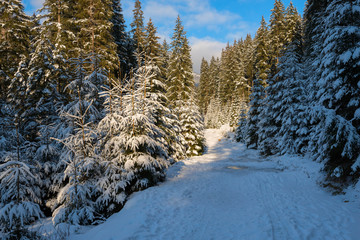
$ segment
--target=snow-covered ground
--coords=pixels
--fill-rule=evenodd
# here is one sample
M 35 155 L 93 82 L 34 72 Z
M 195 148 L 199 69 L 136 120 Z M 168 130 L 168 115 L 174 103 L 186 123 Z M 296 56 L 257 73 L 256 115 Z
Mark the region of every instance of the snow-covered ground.
M 277 157 L 266 159 L 258 155 L 256 151 L 248 150 L 242 145 L 227 139 L 222 139 L 222 134 L 220 130 L 207 130 L 206 135 L 208 150 L 205 155 L 177 163 L 168 170 L 168 180 L 160 185 L 132 195 L 122 211 L 112 216 L 104 223 L 95 227 L 82 229 L 83 234 L 70 235 L 72 240 L 81 240 L 162 239 L 166 240 L 181 239 L 187 240 L 234 239 L 247 239 L 251 240 L 260 239 L 328 239 L 360 239 L 360 204 L 357 190 L 351 191 L 351 195 L 332 196 L 329 192 L 319 186 L 316 182 L 320 165 L 311 161 L 306 161 L 293 157 Z

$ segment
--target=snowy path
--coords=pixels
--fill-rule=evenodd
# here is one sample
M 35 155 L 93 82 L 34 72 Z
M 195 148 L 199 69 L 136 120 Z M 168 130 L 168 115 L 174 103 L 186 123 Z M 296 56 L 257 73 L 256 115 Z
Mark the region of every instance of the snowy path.
M 169 169 L 168 180 L 160 185 L 132 195 L 125 207 L 121 212 L 110 217 L 105 223 L 91 229 L 82 235 L 74 235 L 71 239 L 80 240 L 161 239 L 165 240 L 182 239 L 186 240 L 235 239 L 243 240 L 272 239 L 286 240 L 291 239 L 360 239 L 360 204 L 355 202 L 344 203 L 342 196 L 332 196 L 319 187 L 308 175 L 298 169 L 286 169 L 276 161 L 266 161 L 254 151 L 246 150 L 244 146 L 227 140 L 218 141 L 221 137 L 219 130 L 207 130 L 206 135 L 209 148 L 207 154 L 178 163 Z

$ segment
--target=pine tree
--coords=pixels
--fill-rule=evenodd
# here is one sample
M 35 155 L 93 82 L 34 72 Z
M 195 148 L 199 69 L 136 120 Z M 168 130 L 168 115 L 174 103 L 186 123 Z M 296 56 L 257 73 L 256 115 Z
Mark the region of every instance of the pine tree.
M 244 63 L 244 76 L 246 80 L 246 84 L 247 90 L 245 97 L 249 98 L 251 88 L 253 79 L 255 74 L 254 63 L 255 65 L 255 42 L 252 38 L 250 34 L 248 34 L 244 41 L 243 46 L 244 50 L 242 59 Z
M 285 19 L 286 25 L 286 37 L 285 44 L 291 43 L 292 42 L 294 37 L 297 33 L 297 29 L 299 24 L 301 24 L 302 20 L 300 15 L 298 13 L 296 8 L 294 7 L 292 2 L 290 2 L 290 4 L 286 9 Z
M 169 65 L 168 76 L 168 87 L 167 91 L 168 97 L 170 104 L 173 108 L 180 107 L 182 101 L 186 101 L 190 99 L 192 95 L 194 88 L 194 81 L 192 73 L 192 66 L 190 52 L 190 48 L 188 40 L 180 19 L 180 16 L 177 17 L 176 24 L 172 38 L 171 47 L 171 57 Z
M 257 32 L 255 39 L 256 43 L 255 54 L 256 55 L 255 60 L 255 67 L 256 77 L 264 87 L 268 84 L 266 83 L 270 69 L 269 60 L 270 59 L 269 52 L 269 38 L 267 26 L 267 25 L 263 16 L 261 23 L 261 25 Z
M 194 99 L 195 85 L 193 76 L 191 56 L 190 55 L 190 47 L 179 15 L 178 16 L 171 43 L 172 49 L 168 72 L 168 76 L 167 93 L 170 106 L 178 117 L 180 121 L 182 134 L 185 138 L 184 146 L 187 146 L 187 152 L 191 155 L 196 155 L 201 154 L 204 148 L 204 140 L 202 132 L 203 128 L 203 121 L 200 117 L 199 109 L 195 105 Z M 195 132 L 199 134 L 194 135 Z
M 30 32 L 29 27 L 29 17 L 24 12 L 24 6 L 20 0 L 0 1 L 0 24 L 1 28 L 0 33 L 0 98 L 4 99 L 7 94 L 7 89 L 17 70 L 18 65 L 20 62 L 23 55 L 27 57 L 29 53 L 29 36 Z
M 198 97 L 199 101 L 200 109 L 202 114 L 206 114 L 207 109 L 210 99 L 210 95 L 209 90 L 210 92 L 209 85 L 209 65 L 207 61 L 203 58 L 201 63 L 200 74 L 199 88 L 200 90 L 198 94 L 200 96 Z
M 42 217 L 43 213 L 40 209 L 41 198 L 39 186 L 40 180 L 35 167 L 30 164 L 32 156 L 29 152 L 30 148 L 29 143 L 22 135 L 20 131 L 23 127 L 25 120 L 19 115 L 19 111 L 12 106 L 8 106 L 7 127 L 8 130 L 7 137 L 8 148 L 2 149 L 2 155 L 0 159 L 0 224 L 1 228 L 0 232 L 5 237 L 9 239 L 19 239 L 25 237 L 35 238 L 37 234 L 32 234 L 24 227 Z
M 161 128 L 156 125 L 156 120 L 152 113 L 153 99 L 147 98 L 144 94 L 152 78 L 151 69 L 145 66 L 140 68 L 136 74 L 132 77 L 130 84 L 128 93 L 124 95 L 124 118 L 122 119 L 120 129 L 119 146 L 123 151 L 125 158 L 124 168 L 127 173 L 130 184 L 128 191 L 133 192 L 149 187 L 164 179 L 164 171 L 170 164 L 168 153 L 164 144 L 161 140 L 165 134 Z
M 145 66 L 151 73 L 150 81 L 146 89 L 146 93 L 145 94 L 151 104 L 148 108 L 155 120 L 155 124 L 163 130 L 165 134 L 165 140 L 164 144 L 169 155 L 173 157 L 177 161 L 184 158 L 184 149 L 181 145 L 181 137 L 179 137 L 180 129 L 178 118 L 174 115 L 168 107 L 168 100 L 166 96 L 166 81 L 164 65 L 164 59 L 162 59 L 162 51 L 161 46 L 158 41 L 159 37 L 157 35 L 156 29 L 150 18 L 146 28 L 144 52 Z
M 238 142 L 245 143 L 246 136 L 247 132 L 247 114 L 249 109 L 247 103 L 244 101 L 241 102 L 239 119 L 235 133 L 235 140 Z
M 274 7 L 271 14 L 270 18 L 270 22 L 269 26 L 270 26 L 269 32 L 270 46 L 270 64 L 276 66 L 277 66 L 278 61 L 277 59 L 280 55 L 281 51 L 283 47 L 286 42 L 286 29 L 285 10 L 284 6 L 281 0 L 275 0 Z M 276 68 L 272 68 L 275 70 L 276 71 Z M 275 72 L 271 74 L 275 74 L 276 72 Z
M 263 98 L 264 100 L 265 92 L 264 88 L 262 85 L 259 80 L 255 79 L 253 83 L 252 92 L 250 96 L 250 108 L 248 113 L 247 130 L 246 138 L 245 140 L 247 147 L 256 149 L 258 146 L 259 136 L 258 136 L 260 117 Z
M 308 103 L 306 97 L 304 82 L 304 69 L 303 57 L 302 30 L 300 22 L 297 27 L 297 31 L 293 38 L 292 42 L 288 45 L 282 56 L 279 60 L 279 72 L 277 75 L 278 81 L 276 84 L 277 93 L 276 94 L 275 100 L 280 107 L 277 112 L 274 113 L 281 122 L 277 137 L 279 142 L 278 147 L 283 155 L 286 152 L 294 154 L 295 153 L 305 153 L 308 143 L 309 127 L 309 117 L 306 116 L 306 110 Z
M 131 32 L 134 43 L 135 49 L 136 49 L 136 53 L 141 55 L 138 57 L 142 58 L 142 54 L 141 54 L 144 50 L 145 44 L 145 34 L 144 19 L 143 12 L 141 8 L 141 4 L 140 0 L 136 0 L 135 3 L 135 7 L 133 11 L 133 22 L 130 24 L 131 28 Z
M 124 95 L 126 91 L 120 79 L 109 79 L 109 86 L 110 88 L 101 93 L 102 97 L 105 97 L 105 107 L 106 115 L 99 123 L 97 129 L 101 136 L 100 148 L 101 156 L 101 172 L 96 184 L 100 190 L 100 195 L 96 202 L 98 206 L 98 209 L 106 215 L 110 214 L 120 209 L 125 201 L 127 196 L 126 189 L 129 185 L 129 180 L 132 179 L 128 177 L 128 173 L 124 169 L 125 157 L 123 149 L 119 147 L 121 142 L 120 136 L 121 134 L 121 124 L 125 115 L 124 114 L 125 107 L 124 104 Z
M 66 184 L 59 192 L 55 206 L 54 205 L 53 219 L 54 225 L 63 222 L 68 222 L 75 225 L 82 225 L 91 223 L 96 219 L 95 204 L 93 200 L 97 194 L 95 179 L 98 174 L 98 167 L 99 161 L 95 144 L 97 137 L 94 124 L 99 118 L 99 112 L 94 101 L 94 96 L 99 92 L 93 81 L 99 79 L 98 70 L 87 76 L 84 66 L 88 61 L 81 58 L 73 60 L 75 72 L 75 79 L 69 83 L 67 87 L 72 95 L 72 101 L 61 110 L 61 115 L 67 125 L 67 133 L 63 138 L 58 140 L 64 144 L 67 150 L 61 154 L 61 159 L 67 162 L 63 175 L 63 181 L 68 180 Z
M 317 82 L 318 91 L 316 96 L 321 106 L 326 108 L 322 110 L 325 116 L 323 129 L 318 132 L 319 138 L 318 144 L 320 156 L 326 160 L 326 168 L 331 174 L 334 170 L 342 173 L 341 176 L 348 176 L 352 171 L 350 167 L 358 156 L 359 145 L 357 141 L 360 132 L 359 87 L 359 72 L 357 66 L 359 59 L 359 42 L 360 36 L 358 33 L 360 26 L 358 23 L 360 18 L 359 6 L 359 1 L 332 1 L 327 7 L 324 20 L 326 27 L 322 35 L 322 50 L 320 55 L 319 70 L 321 77 Z M 329 149 L 325 146 L 331 146 Z
M 112 0 L 112 6 L 113 14 L 111 19 L 112 25 L 113 23 L 112 30 L 112 34 L 114 41 L 117 46 L 117 54 L 120 61 L 120 69 L 121 71 L 117 74 L 119 78 L 121 78 L 130 73 L 130 69 L 135 66 L 131 65 L 135 61 L 133 56 L 128 54 L 128 49 L 133 47 L 131 45 L 131 40 L 126 31 L 126 27 L 120 0 Z
M 90 72 L 91 72 L 97 67 L 93 64 L 97 64 L 100 67 L 108 69 L 112 71 L 118 67 L 118 55 L 116 52 L 117 46 L 114 41 L 112 34 L 113 25 L 111 21 L 112 12 L 111 9 L 112 1 L 108 0 L 80 0 L 76 5 L 76 15 L 74 23 L 77 25 L 78 31 L 76 41 L 77 46 L 76 47 L 77 57 L 88 55 L 91 55 L 99 60 L 99 62 L 92 61 L 91 64 L 92 64 Z
M 268 85 L 265 89 L 266 93 L 265 97 L 260 104 L 262 104 L 261 111 L 258 117 L 260 120 L 258 124 L 258 148 L 261 154 L 266 155 L 272 155 L 279 152 L 277 147 L 278 143 L 278 139 L 276 137 L 277 132 L 280 127 L 280 119 L 276 116 L 280 111 L 281 106 L 277 100 L 277 96 L 281 90 L 278 86 L 279 79 L 278 79 L 277 75 L 273 76 L 269 73 Z M 272 68 L 275 68 L 273 64 Z

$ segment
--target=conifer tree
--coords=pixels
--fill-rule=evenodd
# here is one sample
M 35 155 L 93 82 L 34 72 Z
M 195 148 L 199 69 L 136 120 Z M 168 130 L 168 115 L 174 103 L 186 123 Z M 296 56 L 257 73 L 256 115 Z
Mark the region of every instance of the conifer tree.
M 250 96 L 250 108 L 248 114 L 247 128 L 247 132 L 245 141 L 248 148 L 257 148 L 259 139 L 258 133 L 259 129 L 260 116 L 262 109 L 262 102 L 265 96 L 265 91 L 263 86 L 258 79 L 255 79 L 253 83 L 252 92 Z
M 271 14 L 269 27 L 270 27 L 269 31 L 270 49 L 270 64 L 276 66 L 278 62 L 277 58 L 280 56 L 280 53 L 283 47 L 286 42 L 286 29 L 285 10 L 284 6 L 281 0 L 275 0 L 274 7 Z M 272 68 L 275 70 L 276 71 L 276 68 Z M 275 74 L 276 72 L 275 72 L 271 74 Z
M 131 39 L 126 31 L 126 27 L 120 0 L 112 0 L 112 10 L 113 12 L 111 20 L 112 24 L 113 24 L 112 29 L 112 34 L 114 41 L 117 46 L 117 54 L 120 61 L 120 69 L 121 71 L 117 74 L 119 78 L 121 78 L 126 75 L 129 75 L 131 67 L 135 67 L 131 64 L 135 61 L 133 56 L 128 54 L 130 49 L 133 48 Z
M 133 11 L 133 22 L 130 24 L 131 28 L 131 32 L 134 43 L 135 48 L 137 54 L 141 53 L 144 51 L 145 44 L 145 34 L 144 19 L 143 12 L 141 8 L 141 2 L 140 0 L 136 0 L 135 3 L 135 7 Z M 139 58 L 142 58 L 142 53 Z
M 241 103 L 239 119 L 235 133 L 235 140 L 238 142 L 245 143 L 246 136 L 247 132 L 247 119 L 248 107 L 247 103 L 243 100 Z
M 24 12 L 24 7 L 21 0 L 0 1 L 0 24 L 1 28 L 0 33 L 0 98 L 4 99 L 7 93 L 7 89 L 11 80 L 16 72 L 22 56 L 28 56 L 29 52 L 29 36 L 30 32 L 29 27 L 29 17 Z
M 323 128 L 318 130 L 318 152 L 322 159 L 326 159 L 326 169 L 334 176 L 346 176 L 350 174 L 352 170 L 350 167 L 358 156 L 360 127 L 359 101 L 359 72 L 356 66 L 359 58 L 359 43 L 360 35 L 358 35 L 360 14 L 359 9 L 359 1 L 332 1 L 326 8 L 324 22 L 326 23 L 325 31 L 321 34 L 323 39 L 319 63 L 318 67 L 321 78 L 317 81 L 317 92 L 316 96 L 320 105 L 325 108 L 321 110 L 324 116 L 320 125 L 324 124 Z
M 207 109 L 209 102 L 211 95 L 210 97 L 209 80 L 209 65 L 207 61 L 203 58 L 201 64 L 200 71 L 200 75 L 199 88 L 200 90 L 198 94 L 199 103 L 202 114 L 206 114 Z
M 277 112 L 274 113 L 280 121 L 280 127 L 277 131 L 278 147 L 281 153 L 305 153 L 308 142 L 308 136 L 310 132 L 308 128 L 309 124 L 309 117 L 306 116 L 306 109 L 308 105 L 305 89 L 304 82 L 303 46 L 302 41 L 302 31 L 301 24 L 298 23 L 296 32 L 291 43 L 287 47 L 279 61 L 279 72 L 277 75 L 278 81 L 275 86 L 276 90 L 275 100 L 280 107 Z
M 290 2 L 290 4 L 286 9 L 285 19 L 286 25 L 286 37 L 285 44 L 291 43 L 293 40 L 296 34 L 298 34 L 297 32 L 299 24 L 301 24 L 302 20 L 300 15 L 298 13 L 296 8 L 294 7 L 292 2 Z
M 125 115 L 124 114 L 125 107 L 124 104 L 124 94 L 127 93 L 122 83 L 121 79 L 110 79 L 109 88 L 100 94 L 105 98 L 105 116 L 98 124 L 97 129 L 101 137 L 101 142 L 99 143 L 101 155 L 101 160 L 100 164 L 101 168 L 101 172 L 96 184 L 100 190 L 100 196 L 96 201 L 98 209 L 106 215 L 108 215 L 121 208 L 127 196 L 126 189 L 129 185 L 129 180 L 128 173 L 124 171 L 124 164 L 126 160 L 123 149 L 118 146 L 120 146 L 121 124 Z
M 152 113 L 153 99 L 147 97 L 144 94 L 153 76 L 150 69 L 145 66 L 138 69 L 137 73 L 132 77 L 128 87 L 128 93 L 124 95 L 124 117 L 121 121 L 119 143 L 119 148 L 123 149 L 123 153 L 125 157 L 124 169 L 127 173 L 130 184 L 128 191 L 133 192 L 152 186 L 164 178 L 164 171 L 170 164 L 168 153 L 166 148 L 161 140 L 165 134 L 163 130 L 156 125 L 156 120 Z
M 91 73 L 90 75 L 86 75 L 86 70 L 83 66 L 90 61 L 81 58 L 73 59 L 75 74 L 75 79 L 69 83 L 67 87 L 72 96 L 72 101 L 61 110 L 61 115 L 64 119 L 66 132 L 60 141 L 65 145 L 66 149 L 60 157 L 67 162 L 62 177 L 66 184 L 60 190 L 54 207 L 53 218 L 54 225 L 63 222 L 68 222 L 75 225 L 80 225 L 89 224 L 95 220 L 96 216 L 94 199 L 98 193 L 96 189 L 96 177 L 98 174 L 98 167 L 99 161 L 95 144 L 97 137 L 94 124 L 99 118 L 99 111 L 96 107 L 94 100 L 98 90 L 93 81 L 99 77 L 93 78 L 98 72 Z
M 269 51 L 269 38 L 267 26 L 267 25 L 263 16 L 260 27 L 258 30 L 255 38 L 256 44 L 255 55 L 256 53 L 255 65 L 256 77 L 264 87 L 267 85 L 266 80 L 267 80 L 270 69 L 269 60 L 270 60 Z
M 1 123 L 2 127 L 6 127 L 5 141 L 0 148 L 1 155 L 0 160 L 0 224 L 1 228 L 0 232 L 5 239 L 19 239 L 23 237 L 35 238 L 37 234 L 32 234 L 27 230 L 25 226 L 41 218 L 43 214 L 39 206 L 41 204 L 40 181 L 37 170 L 31 163 L 33 159 L 31 145 L 22 134 L 22 130 L 26 121 L 20 114 L 22 110 L 15 104 L 22 100 L 23 95 L 21 93 L 13 96 L 19 99 L 13 98 L 14 102 L 1 111 L 6 114 L 5 122 Z M 16 74 L 20 76 L 21 65 L 20 65 Z
M 154 117 L 156 126 L 160 127 L 164 132 L 165 143 L 163 143 L 166 148 L 169 155 L 177 161 L 184 158 L 184 149 L 181 145 L 179 134 L 180 132 L 180 123 L 175 115 L 171 113 L 171 111 L 168 107 L 168 100 L 166 96 L 166 80 L 164 65 L 164 59 L 162 59 L 162 54 L 163 54 L 160 43 L 158 41 L 159 39 L 156 28 L 153 24 L 150 18 L 146 28 L 144 52 L 145 66 L 151 73 L 150 81 L 146 87 L 146 92 L 145 94 L 151 105 L 148 105 L 149 111 Z
M 99 61 L 98 63 L 94 61 L 91 62 L 92 66 L 90 72 L 96 68 L 95 64 L 100 67 L 112 70 L 118 68 L 118 56 L 116 52 L 117 46 L 114 41 L 112 34 L 112 29 L 113 25 L 111 21 L 112 12 L 111 9 L 112 1 L 108 0 L 81 0 L 76 5 L 76 16 L 75 24 L 77 25 L 78 31 L 76 41 L 76 45 L 77 57 L 83 56 L 91 54 L 94 58 L 96 57 Z
M 201 154 L 204 148 L 204 140 L 202 132 L 203 131 L 202 118 L 199 118 L 199 110 L 195 104 L 194 99 L 195 85 L 193 76 L 191 56 L 190 55 L 190 46 L 180 19 L 180 16 L 178 16 L 175 27 L 171 45 L 172 49 L 168 72 L 168 76 L 167 93 L 170 106 L 178 117 L 180 121 L 182 134 L 185 138 L 184 146 L 187 146 L 187 152 L 191 155 L 197 155 Z M 194 133 L 199 133 L 195 135 Z

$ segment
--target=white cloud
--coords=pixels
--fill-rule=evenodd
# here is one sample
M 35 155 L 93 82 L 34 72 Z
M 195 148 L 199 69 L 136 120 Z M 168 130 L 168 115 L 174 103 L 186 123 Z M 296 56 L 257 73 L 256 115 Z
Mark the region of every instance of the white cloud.
M 31 0 L 30 3 L 35 9 L 38 9 L 42 7 L 45 0 Z
M 172 20 L 176 19 L 177 15 L 179 14 L 177 10 L 173 6 L 166 4 L 162 4 L 155 1 L 152 1 L 148 2 L 144 9 L 144 14 L 146 18 L 150 18 L 150 17 L 155 21 L 161 21 Z
M 213 9 L 204 9 L 204 10 L 192 15 L 188 16 L 188 21 L 185 23 L 189 26 L 204 27 L 215 29 L 215 27 L 220 26 L 226 26 L 226 24 L 231 24 L 235 21 L 240 19 L 240 16 L 237 15 L 226 11 L 224 12 L 218 12 L 217 10 Z
M 194 72 L 199 73 L 200 73 L 200 67 L 202 59 L 203 58 L 204 58 L 209 61 L 213 55 L 215 57 L 220 57 L 222 49 L 226 46 L 226 43 L 225 43 L 208 38 L 201 38 L 190 37 L 190 41 L 192 50 L 191 52 L 193 64 Z

